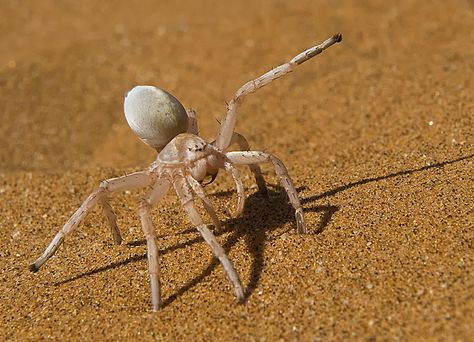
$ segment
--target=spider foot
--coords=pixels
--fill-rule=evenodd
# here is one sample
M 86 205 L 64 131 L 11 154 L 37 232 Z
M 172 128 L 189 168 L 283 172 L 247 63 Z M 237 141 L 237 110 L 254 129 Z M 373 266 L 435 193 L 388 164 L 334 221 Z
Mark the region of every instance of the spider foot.
M 117 230 L 112 230 L 112 233 L 113 241 L 115 245 L 119 245 L 121 244 L 123 240 L 120 233 L 117 227 Z
M 33 263 L 29 265 L 29 270 L 34 273 L 38 272 L 40 268 L 35 264 L 37 263 Z
M 243 290 L 241 286 L 239 286 L 235 288 L 235 292 L 237 299 L 238 303 L 241 304 L 245 304 L 246 302 L 246 297 Z
M 304 216 L 302 208 L 300 208 L 296 210 L 295 215 L 297 223 L 297 233 L 300 234 L 305 234 L 307 233 L 306 226 L 304 218 Z

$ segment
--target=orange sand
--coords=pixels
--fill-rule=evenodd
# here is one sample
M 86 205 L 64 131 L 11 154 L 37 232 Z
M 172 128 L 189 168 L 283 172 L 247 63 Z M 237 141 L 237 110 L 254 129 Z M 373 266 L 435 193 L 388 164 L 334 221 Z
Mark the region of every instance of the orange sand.
M 251 340 L 262 341 L 291 340 L 400 339 L 467 340 L 474 335 L 473 247 L 474 231 L 474 101 L 474 14 L 472 1 L 455 0 L 435 3 L 423 1 L 180 1 L 173 5 L 144 0 L 136 9 L 127 1 L 45 1 L 3 1 L 0 5 L 0 239 L 1 279 L 0 340 Z M 28 272 L 27 265 L 39 256 L 59 228 L 101 180 L 143 168 L 154 159 L 154 152 L 139 141 L 127 127 L 122 110 L 123 93 L 137 84 L 157 84 L 197 110 L 202 136 L 212 140 L 225 109 L 224 103 L 241 84 L 339 31 L 345 40 L 248 99 L 240 109 L 237 130 L 246 135 L 254 149 L 272 152 L 285 162 L 303 201 L 310 235 L 296 235 L 293 212 L 270 167 L 264 167 L 271 190 L 270 200 L 256 194 L 251 175 L 243 169 L 248 198 L 244 215 L 237 219 L 229 219 L 227 207 L 235 204 L 234 182 L 223 174 L 206 189 L 228 228 L 219 237 L 239 271 L 248 295 L 248 304 L 238 305 L 223 270 L 188 221 L 172 193 L 153 212 L 159 237 L 165 309 L 156 314 L 150 313 L 146 250 L 136 211 L 141 192 L 118 194 L 112 200 L 125 241 L 121 246 L 113 245 L 105 220 L 97 209 L 65 242 L 56 255 L 36 274 Z

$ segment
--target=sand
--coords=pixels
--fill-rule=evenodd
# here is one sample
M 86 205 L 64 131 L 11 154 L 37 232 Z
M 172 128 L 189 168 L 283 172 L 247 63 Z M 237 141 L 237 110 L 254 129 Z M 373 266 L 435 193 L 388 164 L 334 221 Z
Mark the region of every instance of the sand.
M 171 4 L 143 1 L 135 7 L 127 1 L 99 2 L 89 1 L 2 1 L 0 5 L 0 271 L 0 340 L 14 341 L 35 340 L 184 340 L 307 341 L 352 339 L 363 340 L 469 340 L 474 334 L 473 245 L 474 233 L 474 101 L 474 14 L 472 1 L 455 0 L 442 2 L 410 1 L 181 1 Z M 123 113 L 123 94 L 138 83 L 161 86 L 197 112 L 202 137 L 213 139 L 225 109 L 225 103 L 240 85 L 339 31 L 345 40 L 247 99 L 239 111 L 237 130 L 247 136 L 253 149 L 274 153 L 287 165 L 304 206 L 309 234 L 297 235 L 293 211 L 270 166 L 263 167 L 271 191 L 268 199 L 257 193 L 250 173 L 242 168 L 248 200 L 242 218 L 229 217 L 237 199 L 232 179 L 223 173 L 206 189 L 227 229 L 217 236 L 237 268 L 246 290 L 247 304 L 238 305 L 222 268 L 190 224 L 172 192 L 152 211 L 160 244 L 164 308 L 154 315 L 150 309 L 146 248 L 136 209 L 143 192 L 137 191 L 115 195 L 112 200 L 125 243 L 115 246 L 100 211 L 96 209 L 37 274 L 28 271 L 28 265 L 40 255 L 56 232 L 101 180 L 146 168 L 156 153 L 138 140 L 127 126 Z

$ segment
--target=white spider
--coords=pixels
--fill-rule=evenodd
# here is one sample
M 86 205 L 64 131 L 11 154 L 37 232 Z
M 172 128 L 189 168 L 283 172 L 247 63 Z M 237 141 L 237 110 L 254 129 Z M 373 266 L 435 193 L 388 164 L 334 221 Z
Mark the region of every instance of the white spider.
M 172 185 L 192 223 L 200 233 L 222 264 L 240 302 L 245 300 L 244 290 L 236 270 L 213 234 L 204 223 L 194 204 L 194 196 L 198 197 L 218 230 L 221 225 L 211 203 L 205 195 L 201 183 L 208 176 L 215 178 L 219 169 L 229 172 L 235 181 L 238 197 L 236 214 L 240 215 L 243 211 L 245 198 L 243 185 L 238 171 L 233 165 L 249 165 L 255 175 L 260 191 L 266 192 L 264 180 L 257 165 L 261 163 L 272 163 L 295 211 L 298 233 L 306 233 L 303 211 L 294 186 L 283 163 L 276 157 L 269 153 L 248 150 L 248 143 L 242 135 L 234 132 L 236 117 L 236 110 L 244 97 L 278 78 L 292 71 L 294 67 L 308 60 L 342 39 L 341 34 L 336 34 L 319 45 L 310 48 L 297 55 L 287 63 L 281 65 L 242 86 L 228 104 L 227 112 L 221 125 L 215 141 L 208 143 L 197 135 L 197 124 L 193 110 L 186 111 L 177 99 L 159 88 L 147 86 L 134 87 L 127 95 L 124 104 L 125 115 L 131 128 L 143 141 L 156 149 L 159 153 L 155 161 L 144 171 L 106 180 L 90 195 L 56 235 L 44 252 L 29 268 L 35 273 L 57 250 L 66 235 L 73 231 L 92 209 L 96 204 L 100 203 L 108 220 L 114 242 L 120 244 L 122 239 L 116 223 L 116 218 L 107 200 L 109 195 L 115 192 L 151 186 L 151 189 L 140 204 L 139 211 L 142 227 L 147 243 L 148 259 L 151 288 L 152 311 L 157 311 L 162 305 L 159 275 L 159 252 L 155 230 L 150 215 L 150 210 L 168 191 Z M 243 151 L 225 152 L 232 143 L 237 143 Z

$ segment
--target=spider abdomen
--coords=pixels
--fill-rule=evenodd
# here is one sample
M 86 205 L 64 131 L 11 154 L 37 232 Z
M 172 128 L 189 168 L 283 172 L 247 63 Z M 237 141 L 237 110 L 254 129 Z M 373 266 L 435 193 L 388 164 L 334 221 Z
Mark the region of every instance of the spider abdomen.
M 131 128 L 138 137 L 147 144 L 159 151 L 175 137 L 179 134 L 187 131 L 188 127 L 188 117 L 185 109 L 177 99 L 167 92 L 159 88 L 152 86 L 137 86 L 130 90 L 127 94 L 124 101 L 124 110 L 127 122 Z

